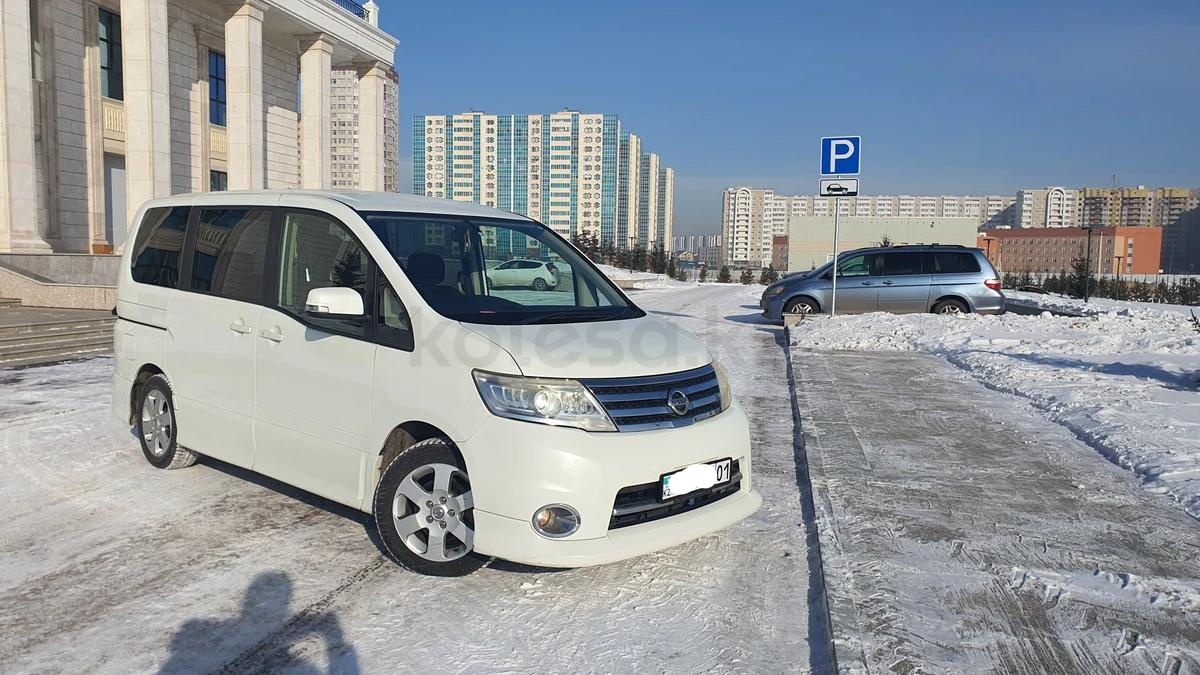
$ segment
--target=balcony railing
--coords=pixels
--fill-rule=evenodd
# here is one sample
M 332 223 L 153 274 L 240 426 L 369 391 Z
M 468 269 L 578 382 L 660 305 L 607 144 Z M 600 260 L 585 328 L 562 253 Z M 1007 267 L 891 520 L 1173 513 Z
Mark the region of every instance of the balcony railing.
M 353 14 L 364 21 L 369 19 L 367 10 L 364 6 L 353 0 L 330 0 L 336 5 Z

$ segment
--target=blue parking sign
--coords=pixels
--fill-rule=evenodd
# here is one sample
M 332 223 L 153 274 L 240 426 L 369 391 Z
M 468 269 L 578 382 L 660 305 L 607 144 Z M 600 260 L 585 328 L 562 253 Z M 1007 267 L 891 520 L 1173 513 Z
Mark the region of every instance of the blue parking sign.
M 825 137 L 821 139 L 821 162 L 820 175 L 824 176 L 841 175 L 858 175 L 860 171 L 860 159 L 861 137 L 857 136 L 849 136 L 845 137 Z

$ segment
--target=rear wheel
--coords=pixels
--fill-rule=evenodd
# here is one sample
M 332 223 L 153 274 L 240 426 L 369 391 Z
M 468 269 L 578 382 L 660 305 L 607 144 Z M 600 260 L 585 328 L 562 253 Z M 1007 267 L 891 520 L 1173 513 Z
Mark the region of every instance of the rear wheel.
M 783 314 L 810 314 L 819 312 L 819 308 L 813 300 L 803 297 L 788 299 L 783 308 Z
M 374 514 L 377 528 L 382 542 L 395 561 L 411 571 L 434 576 L 458 576 L 472 573 L 488 561 L 474 552 L 474 508 L 469 479 L 450 443 L 445 438 L 432 438 L 412 445 L 399 455 L 384 469 L 375 493 Z
M 539 291 L 545 291 L 548 287 L 546 280 L 540 277 L 534 279 L 532 286 L 534 290 Z
M 941 301 L 934 305 L 932 312 L 940 314 L 958 314 L 967 313 L 969 309 L 966 304 L 959 300 L 955 299 L 947 299 Z
M 196 454 L 177 445 L 178 432 L 171 387 L 163 375 L 156 375 L 148 379 L 142 387 L 137 416 L 138 435 L 144 455 L 148 462 L 157 468 L 168 469 L 184 468 L 195 463 Z

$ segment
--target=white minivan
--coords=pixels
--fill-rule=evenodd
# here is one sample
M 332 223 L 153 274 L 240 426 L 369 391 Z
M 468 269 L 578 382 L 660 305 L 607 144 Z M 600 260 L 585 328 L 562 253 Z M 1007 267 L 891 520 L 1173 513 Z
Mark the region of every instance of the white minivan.
M 121 265 L 116 313 L 113 406 L 117 418 L 134 426 L 147 461 L 159 468 L 189 467 L 199 453 L 246 468 L 372 515 L 387 552 L 405 568 L 433 575 L 469 574 L 492 557 L 541 566 L 572 567 L 606 563 L 666 548 L 734 524 L 758 510 L 762 499 L 751 487 L 750 430 L 722 369 L 698 338 L 640 310 L 585 257 L 553 231 L 528 218 L 473 204 L 396 194 L 289 191 L 211 192 L 152 200 L 141 208 Z M 560 281 L 550 290 L 491 286 L 486 272 L 513 258 L 553 263 Z

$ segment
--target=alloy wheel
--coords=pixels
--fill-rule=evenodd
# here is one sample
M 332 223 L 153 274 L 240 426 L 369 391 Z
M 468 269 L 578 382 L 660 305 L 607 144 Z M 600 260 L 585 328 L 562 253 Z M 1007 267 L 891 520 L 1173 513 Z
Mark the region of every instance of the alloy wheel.
M 411 472 L 399 483 L 393 500 L 392 519 L 397 533 L 411 551 L 425 560 L 441 563 L 456 560 L 468 554 L 473 549 L 473 500 L 466 472 L 450 464 L 436 463 L 421 466 Z
M 146 395 L 142 408 L 140 429 L 149 451 L 156 457 L 161 457 L 169 450 L 175 427 L 170 404 L 165 395 L 156 390 L 152 390 Z

